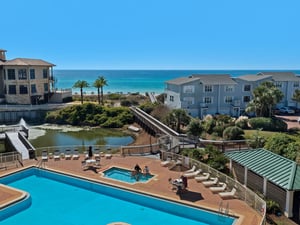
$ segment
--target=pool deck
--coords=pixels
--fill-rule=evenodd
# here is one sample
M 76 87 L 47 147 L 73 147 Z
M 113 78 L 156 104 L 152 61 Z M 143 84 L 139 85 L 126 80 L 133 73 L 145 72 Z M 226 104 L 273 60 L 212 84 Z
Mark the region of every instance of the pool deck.
M 151 157 L 126 156 L 126 157 L 115 155 L 109 159 L 101 157 L 100 165 L 101 165 L 99 169 L 94 169 L 82 170 L 81 162 L 84 158 L 82 154 L 78 160 L 69 159 L 71 160 L 62 159 L 56 160 L 50 159 L 44 163 L 45 168 L 85 178 L 135 191 L 146 193 L 155 196 L 183 203 L 189 205 L 207 209 L 219 212 L 220 201 L 223 201 L 223 207 L 229 206 L 229 214 L 240 218 L 235 225 L 253 225 L 260 224 L 262 218 L 260 214 L 250 207 L 244 202 L 238 199 L 222 199 L 219 195 L 212 192 L 201 183 L 196 182 L 193 178 L 188 179 L 188 190 L 179 196 L 172 190 L 172 186 L 169 182 L 169 178 L 175 179 L 180 177 L 182 172 L 172 171 L 165 167 L 161 166 L 160 159 Z M 102 177 L 102 171 L 114 166 L 129 169 L 131 170 L 138 163 L 142 168 L 146 165 L 149 167 L 151 174 L 156 175 L 148 183 L 139 183 L 131 184 L 110 179 Z M 6 203 L 10 204 L 13 198 L 20 198 L 20 192 L 16 190 L 10 189 L 0 186 L 0 202 L 2 205 Z M 24 168 L 19 168 L 0 171 L 0 176 L 28 167 L 37 165 L 37 160 L 24 160 Z

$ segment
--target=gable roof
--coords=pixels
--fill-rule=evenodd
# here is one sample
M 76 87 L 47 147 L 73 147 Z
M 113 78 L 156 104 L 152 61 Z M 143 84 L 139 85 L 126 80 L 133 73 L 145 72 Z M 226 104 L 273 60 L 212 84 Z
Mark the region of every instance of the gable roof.
M 166 81 L 166 83 L 179 85 L 187 83 L 194 81 L 199 81 L 205 85 L 211 85 L 228 84 L 233 85 L 238 84 L 227 74 L 193 74 L 188 77 L 184 77 L 178 78 L 172 80 Z
M 200 82 L 201 82 L 206 85 L 210 85 L 225 84 L 233 84 L 231 85 L 237 84 L 231 77 L 229 74 L 194 74 L 191 76 L 199 78 Z
M 264 75 L 262 76 L 267 75 L 271 75 L 273 80 L 276 81 L 300 81 L 300 78 L 295 75 L 295 73 L 291 72 L 261 72 L 257 74 L 259 76 Z
M 284 189 L 289 190 L 300 190 L 300 167 L 297 163 L 293 161 L 276 154 L 270 151 L 263 149 L 248 149 L 250 150 L 236 151 L 226 152 L 225 155 L 234 161 L 240 164 L 259 175 L 269 180 Z
M 257 76 L 259 75 L 254 75 L 250 74 L 252 75 L 243 75 L 236 78 L 237 79 L 239 79 L 247 81 L 258 81 L 270 78 L 272 78 L 272 76 L 270 75 L 263 75 Z
M 1 63 L 1 65 L 8 66 L 56 66 L 53 64 L 40 59 L 36 59 L 20 58 L 15 58 L 17 59 L 9 60 L 5 61 Z

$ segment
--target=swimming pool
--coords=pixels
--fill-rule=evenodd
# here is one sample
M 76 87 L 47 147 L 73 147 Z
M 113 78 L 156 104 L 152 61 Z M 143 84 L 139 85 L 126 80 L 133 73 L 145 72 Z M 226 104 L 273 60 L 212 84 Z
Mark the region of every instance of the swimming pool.
M 116 221 L 120 221 L 135 225 L 173 224 L 198 225 L 210 224 L 211 225 L 223 224 L 225 225 L 234 224 L 235 219 L 231 217 L 221 215 L 176 203 L 113 187 L 107 185 L 89 181 L 49 171 L 35 168 L 30 168 L 12 175 L 1 178 L 0 182 L 30 193 L 30 205 L 18 204 L 11 206 L 9 210 L 0 210 L 1 225 L 9 225 L 22 224 L 31 225 L 40 224 L 45 225 L 62 224 L 67 225 L 108 224 Z
M 103 172 L 104 177 L 120 181 L 130 183 L 142 182 L 143 183 L 147 182 L 154 176 L 150 174 L 145 175 L 141 174 L 138 177 L 138 181 L 135 176 L 131 176 L 131 171 L 123 168 L 116 167 L 112 167 L 104 171 Z

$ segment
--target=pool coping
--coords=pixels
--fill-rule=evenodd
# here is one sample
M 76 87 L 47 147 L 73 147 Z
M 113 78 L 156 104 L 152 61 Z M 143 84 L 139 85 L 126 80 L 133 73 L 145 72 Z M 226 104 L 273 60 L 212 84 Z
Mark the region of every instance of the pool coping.
M 21 201 L 27 197 L 28 195 L 28 193 L 24 191 L 2 184 L 0 184 L 0 187 L 1 195 L 5 194 L 3 195 L 9 196 L 3 200 L 0 200 L 0 210 L 2 210 L 13 204 Z
M 9 173 L 3 174 L 1 177 L 7 176 L 27 169 L 34 168 L 55 172 L 64 175 L 85 180 L 96 183 L 113 187 L 133 192 L 140 194 L 148 195 L 148 196 L 157 198 L 192 207 L 202 210 L 210 211 L 210 212 L 222 215 L 223 216 L 229 216 L 236 219 L 232 225 L 242 225 L 244 220 L 247 219 L 243 215 L 235 213 L 230 210 L 228 214 L 219 211 L 215 208 L 205 205 L 206 206 L 201 206 L 191 203 L 185 203 L 179 200 L 166 196 L 145 191 L 138 190 L 133 187 L 136 183 L 134 183 L 129 187 L 100 180 L 93 178 L 80 175 L 61 170 L 50 168 L 44 167 L 46 168 L 40 168 L 35 165 L 28 165 L 30 166 L 25 166 L 14 171 Z M 22 193 L 22 195 L 13 199 L 8 199 L 7 201 L 3 201 L 1 209 L 8 207 L 13 204 L 21 201 L 28 196 L 28 193 L 2 184 L 1 185 L 8 190 L 15 191 L 15 193 Z M 121 184 L 125 182 L 114 180 Z M 121 167 L 119 166 L 113 165 L 110 167 Z M 105 179 L 108 181 L 114 179 Z M 141 184 L 147 184 L 146 182 Z M 125 183 L 128 184 L 130 183 Z
M 132 183 L 128 182 L 115 179 L 107 177 L 106 178 L 104 172 L 112 168 L 119 168 L 125 170 L 131 171 L 133 170 L 125 167 L 112 165 L 99 172 L 99 173 L 101 177 L 105 179 L 112 180 L 119 182 L 124 183 L 131 185 L 134 185 L 138 183 L 142 184 L 146 184 L 153 180 L 155 180 L 157 178 L 157 174 L 155 174 L 151 173 L 152 177 L 146 181 L 144 182 L 139 182 L 139 181 Z

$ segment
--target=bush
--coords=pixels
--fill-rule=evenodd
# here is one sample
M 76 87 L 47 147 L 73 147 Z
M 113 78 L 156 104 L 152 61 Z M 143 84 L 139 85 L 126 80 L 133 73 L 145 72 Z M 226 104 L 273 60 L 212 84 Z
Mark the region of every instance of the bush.
M 226 140 L 243 140 L 244 138 L 244 131 L 240 128 L 236 126 L 229 126 L 231 127 L 227 127 L 224 131 L 223 134 L 223 138 Z
M 261 117 L 257 117 L 255 118 L 251 118 L 249 121 L 250 126 L 254 129 L 261 129 L 265 131 L 273 131 L 286 132 L 287 130 L 287 124 L 283 121 L 282 120 L 275 117 L 271 118 Z

